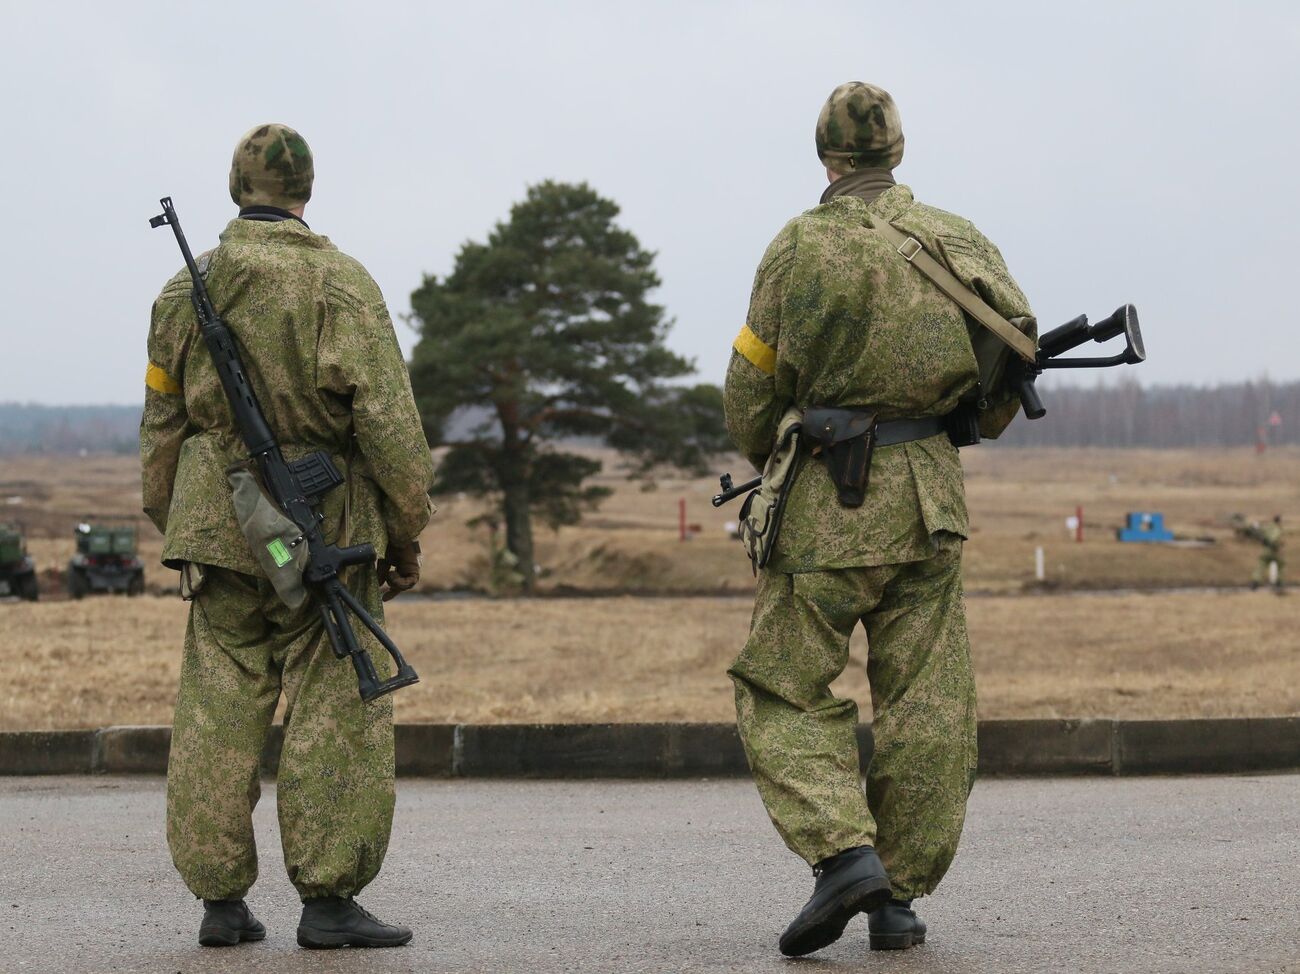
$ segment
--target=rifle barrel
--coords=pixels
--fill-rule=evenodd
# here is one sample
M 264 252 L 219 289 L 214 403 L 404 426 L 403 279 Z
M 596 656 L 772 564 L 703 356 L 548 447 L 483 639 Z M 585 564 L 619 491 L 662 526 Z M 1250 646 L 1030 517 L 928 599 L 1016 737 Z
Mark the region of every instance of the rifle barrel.
M 761 476 L 740 485 L 730 487 L 713 496 L 712 501 L 712 506 L 719 507 L 740 495 L 761 487 L 762 480 Z

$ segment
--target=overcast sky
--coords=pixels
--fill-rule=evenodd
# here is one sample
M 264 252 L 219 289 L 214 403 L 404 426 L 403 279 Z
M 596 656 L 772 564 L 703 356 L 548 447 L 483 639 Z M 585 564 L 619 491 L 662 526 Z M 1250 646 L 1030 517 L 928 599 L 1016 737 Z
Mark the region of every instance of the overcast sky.
M 682 2 L 247 3 L 203 4 L 8 0 L 0 14 L 4 214 L 0 227 L 0 399 L 62 404 L 141 401 L 149 304 L 180 261 L 170 234 L 147 229 L 160 195 L 173 195 L 194 250 L 208 248 L 234 211 L 225 186 L 233 143 L 253 124 L 280 120 L 300 129 L 316 153 L 316 186 L 307 221 L 369 267 L 385 293 L 408 351 L 415 337 L 401 320 L 423 273 L 446 274 L 462 241 L 481 238 L 533 181 L 585 180 L 622 206 L 622 223 L 659 255 L 660 299 L 677 321 L 670 344 L 695 359 L 702 379 L 720 382 L 759 255 L 786 219 L 815 204 L 825 184 L 813 146 L 814 119 L 827 93 L 842 80 L 867 80 L 889 89 L 900 107 L 908 146 L 897 175 L 921 200 L 966 216 L 998 243 L 1046 328 L 1084 311 L 1097 319 L 1127 300 L 1138 304 L 1151 360 L 1137 372 L 1148 383 L 1300 378 L 1300 315 L 1291 282 L 1300 274 L 1300 4 L 1289 2 L 904 3 Z

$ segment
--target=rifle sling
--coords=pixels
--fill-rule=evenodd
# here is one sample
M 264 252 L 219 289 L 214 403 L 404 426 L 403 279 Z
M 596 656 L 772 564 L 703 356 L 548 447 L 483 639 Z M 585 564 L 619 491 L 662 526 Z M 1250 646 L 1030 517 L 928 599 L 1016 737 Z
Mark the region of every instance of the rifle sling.
M 1028 362 L 1035 362 L 1037 355 L 1036 342 L 1018 329 L 983 300 L 940 263 L 928 254 L 916 239 L 893 226 L 886 218 L 872 214 L 874 229 L 910 264 L 925 276 L 968 314 Z

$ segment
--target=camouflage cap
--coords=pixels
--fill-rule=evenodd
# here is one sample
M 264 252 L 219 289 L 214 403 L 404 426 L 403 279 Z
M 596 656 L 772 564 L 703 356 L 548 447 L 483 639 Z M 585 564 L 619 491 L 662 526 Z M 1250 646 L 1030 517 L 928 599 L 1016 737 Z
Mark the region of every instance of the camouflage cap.
M 294 130 L 282 124 L 271 123 L 254 127 L 242 137 L 235 148 L 229 179 L 231 197 L 239 207 L 265 205 L 291 209 L 307 202 L 311 196 L 314 173 L 313 154 L 304 139 Z
M 846 174 L 858 169 L 874 167 L 892 169 L 902 160 L 904 141 L 899 112 L 891 96 L 884 89 L 862 82 L 847 82 L 834 89 L 821 109 L 816 130 L 816 144 L 819 157 L 826 167 L 837 173 Z

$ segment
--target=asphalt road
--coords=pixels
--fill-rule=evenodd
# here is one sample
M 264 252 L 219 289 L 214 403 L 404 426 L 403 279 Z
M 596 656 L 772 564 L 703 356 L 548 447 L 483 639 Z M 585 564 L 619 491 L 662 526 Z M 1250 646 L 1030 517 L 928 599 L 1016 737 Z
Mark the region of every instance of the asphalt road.
M 962 850 L 944 886 L 920 905 L 931 932 L 926 946 L 897 954 L 870 954 L 864 917 L 854 921 L 841 941 L 807 961 L 785 961 L 776 950 L 776 938 L 811 890 L 811 873 L 780 846 L 749 782 L 584 782 L 402 781 L 392 851 L 383 875 L 360 899 L 373 911 L 416 928 L 413 945 L 386 951 L 306 952 L 294 945 L 298 905 L 280 864 L 272 788 L 257 811 L 263 877 L 248 899 L 270 931 L 264 943 L 219 950 L 198 948 L 195 939 L 200 909 L 171 869 L 163 833 L 163 784 L 159 778 L 8 778 L 0 787 L 0 972 L 533 972 L 874 971 L 901 972 L 1300 972 L 1300 775 L 1222 778 L 996 780 L 977 783 Z

